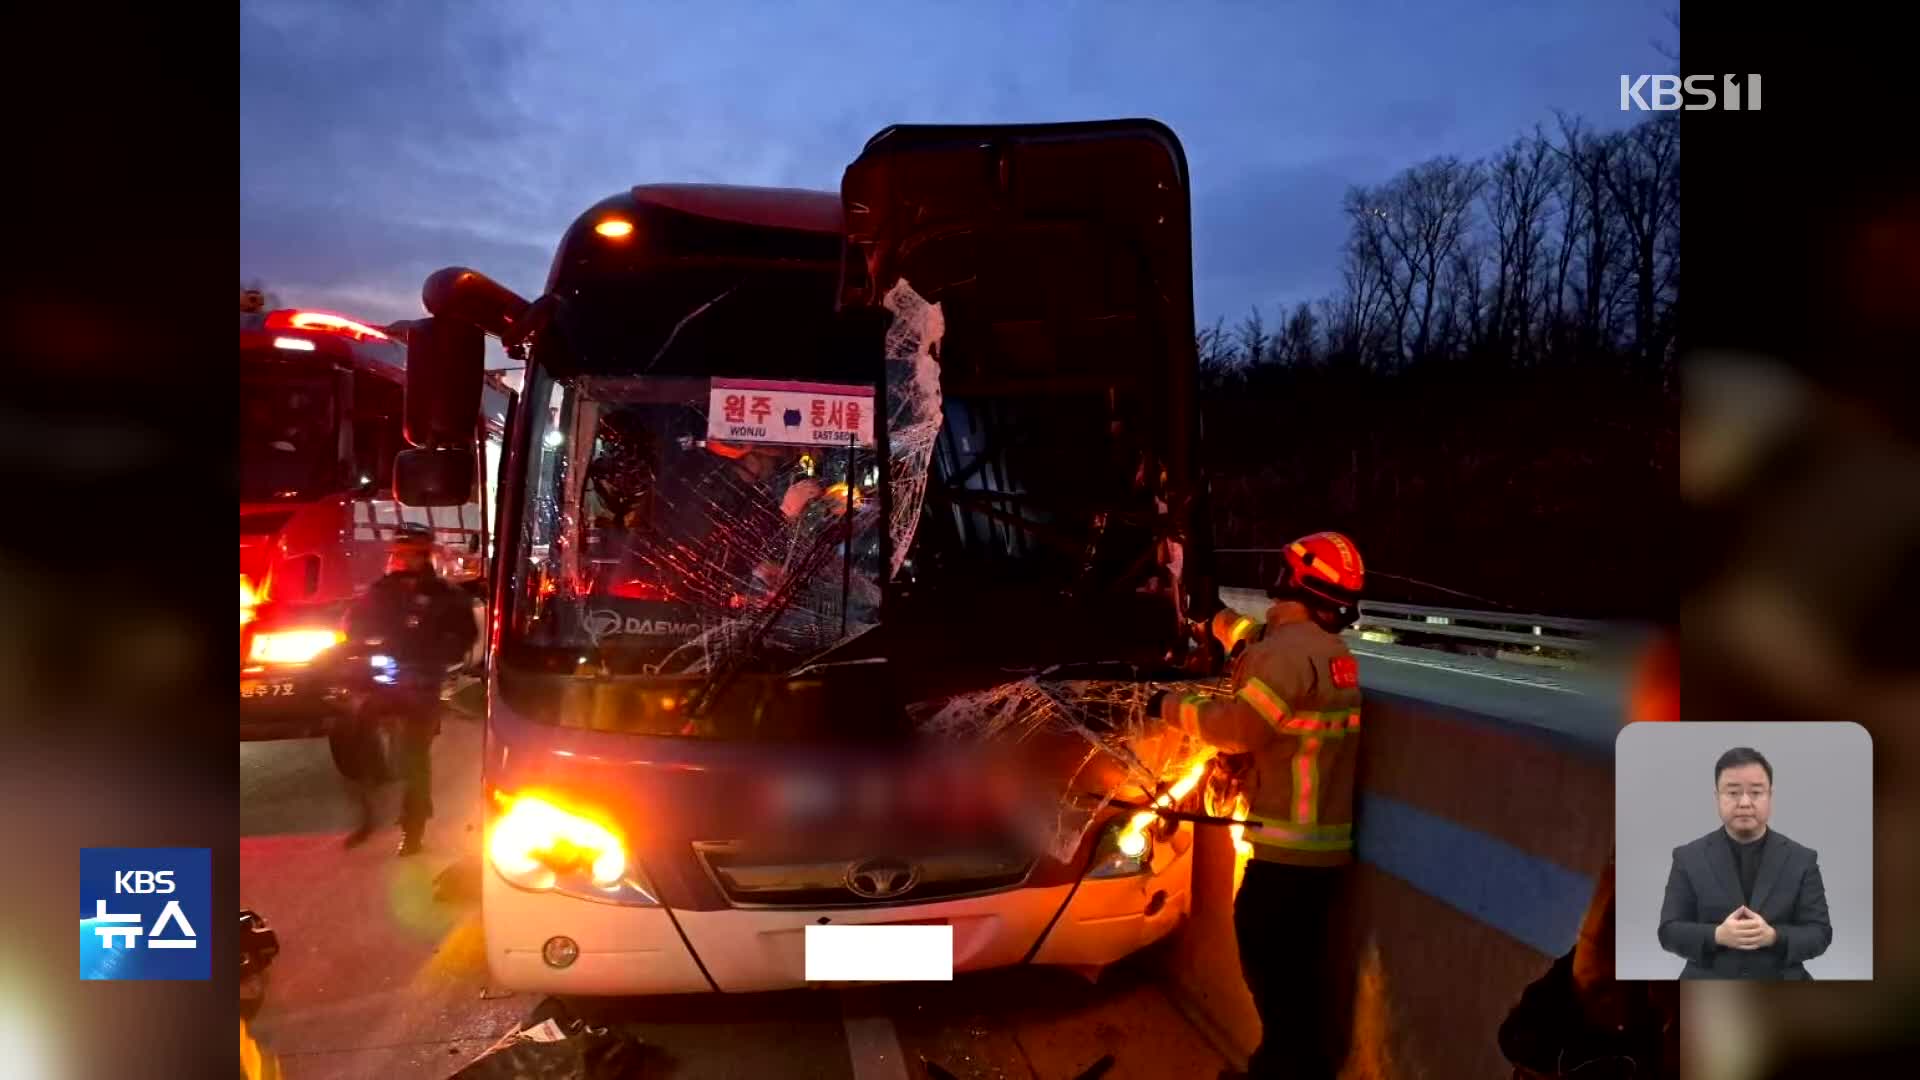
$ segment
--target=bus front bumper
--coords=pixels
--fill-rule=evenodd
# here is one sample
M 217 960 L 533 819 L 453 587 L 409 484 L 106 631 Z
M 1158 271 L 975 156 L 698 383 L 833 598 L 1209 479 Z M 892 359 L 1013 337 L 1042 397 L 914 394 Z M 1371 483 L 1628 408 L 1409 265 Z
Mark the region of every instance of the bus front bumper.
M 771 991 L 805 987 L 805 927 L 826 922 L 839 925 L 938 922 L 953 927 L 953 971 L 957 973 L 1017 965 L 1031 955 L 1035 963 L 1096 967 L 1111 964 L 1169 935 L 1190 912 L 1191 852 L 1183 852 L 1157 873 L 1130 878 L 1082 881 L 1079 886 L 1021 887 L 985 896 L 883 907 L 809 910 L 737 908 L 702 911 L 611 904 L 549 892 L 528 892 L 508 884 L 489 866 L 483 866 L 482 910 L 491 983 L 505 989 L 579 995 L 655 995 L 689 993 Z M 551 966 L 542 954 L 547 941 L 562 936 L 571 940 L 578 955 L 564 967 Z

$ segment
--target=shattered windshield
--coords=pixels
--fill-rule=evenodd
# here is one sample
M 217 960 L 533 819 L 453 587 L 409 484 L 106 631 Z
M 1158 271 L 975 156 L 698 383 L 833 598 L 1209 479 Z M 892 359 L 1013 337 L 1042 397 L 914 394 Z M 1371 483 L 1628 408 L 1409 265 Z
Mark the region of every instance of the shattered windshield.
M 769 671 L 799 663 L 873 623 L 882 591 L 878 483 L 871 388 L 733 377 L 539 375 L 528 390 L 530 455 L 512 631 L 524 646 L 616 661 L 622 671 L 669 675 L 710 671 L 729 662 Z
M 686 375 L 689 363 L 659 364 L 671 374 L 557 374 L 536 365 L 524 400 L 528 457 L 502 685 L 527 713 L 553 722 L 655 734 L 764 738 L 783 727 L 782 712 L 832 719 L 794 721 L 813 738 L 824 725 L 851 733 L 887 726 L 860 711 L 885 711 L 882 669 L 843 668 L 825 691 L 803 689 L 778 674 L 811 669 L 807 663 L 875 625 L 883 585 L 914 577 L 911 553 L 922 550 L 927 531 L 968 539 L 964 513 L 932 504 L 929 482 L 953 473 L 940 448 L 943 433 L 963 451 L 977 440 L 945 431 L 963 404 L 946 399 L 937 358 L 944 317 L 904 282 L 886 298 L 892 318 L 884 343 L 886 401 L 876 410 L 869 387 L 754 378 L 751 364 L 726 364 L 726 374 Z M 906 656 L 894 661 L 913 673 L 899 690 L 907 721 L 924 736 L 950 743 L 1016 748 L 1051 765 L 1062 802 L 1048 845 L 1070 853 L 1096 817 L 1080 795 L 1139 797 L 1177 780 L 1191 786 L 1206 751 L 1173 738 L 1144 709 L 1155 682 L 1144 670 L 1110 654 L 1107 664 L 1066 663 L 1080 634 L 1052 638 L 1061 661 L 1046 669 L 1000 668 L 996 684 L 955 693 L 925 685 L 931 673 Z M 948 541 L 950 555 L 971 548 L 1004 572 L 1034 559 L 1029 528 L 974 531 L 971 545 Z M 684 715 L 688 683 L 719 680 L 730 670 L 777 675 L 754 689 L 733 682 L 736 693 L 698 719 Z M 597 677 L 538 681 L 506 678 L 519 670 Z M 1047 617 L 1002 630 L 1048 634 Z M 1131 587 L 1119 600 L 1157 599 Z M 1116 638 L 1140 635 L 1118 619 Z

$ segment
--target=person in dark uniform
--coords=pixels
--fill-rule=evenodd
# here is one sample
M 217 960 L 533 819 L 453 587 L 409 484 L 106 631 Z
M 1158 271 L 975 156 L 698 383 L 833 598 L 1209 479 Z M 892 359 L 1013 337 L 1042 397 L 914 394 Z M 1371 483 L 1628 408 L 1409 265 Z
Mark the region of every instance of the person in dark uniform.
M 431 814 L 431 745 L 440 728 L 440 695 L 449 667 L 467 656 L 478 634 L 468 595 L 437 575 L 433 560 L 434 540 L 431 528 L 411 523 L 400 526 L 392 545 L 386 574 L 355 602 L 347 615 L 347 637 L 371 654 L 387 658 L 384 671 L 374 677 L 381 685 L 367 705 L 369 719 L 389 731 L 393 761 L 402 781 L 401 838 L 396 854 L 407 856 L 419 853 L 425 824 Z M 348 845 L 364 840 L 371 830 L 371 819 L 364 818 Z M 370 803 L 363 801 L 363 813 L 370 814 Z

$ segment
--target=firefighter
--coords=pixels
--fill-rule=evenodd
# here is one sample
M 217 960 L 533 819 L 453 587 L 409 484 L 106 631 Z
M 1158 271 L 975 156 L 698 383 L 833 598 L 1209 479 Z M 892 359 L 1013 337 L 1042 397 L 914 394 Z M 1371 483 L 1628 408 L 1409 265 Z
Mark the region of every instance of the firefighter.
M 1353 854 L 1352 827 L 1361 700 L 1356 663 L 1338 633 L 1354 622 L 1364 581 L 1364 566 L 1355 545 L 1342 534 L 1321 531 L 1287 545 L 1264 625 L 1226 610 L 1215 615 L 1208 628 L 1214 646 L 1231 666 L 1232 698 L 1158 693 L 1151 704 L 1160 718 L 1223 754 L 1244 755 L 1249 824 L 1243 834 L 1255 849 L 1235 902 L 1234 923 L 1243 976 L 1263 1024 L 1262 1042 L 1251 1058 L 1246 1076 L 1333 1078 L 1336 1063 L 1326 1049 L 1331 975 L 1325 957 L 1324 932 Z
M 355 602 L 347 617 L 347 636 L 371 652 L 390 659 L 390 670 L 378 677 L 384 684 L 368 705 L 379 719 L 388 723 L 393 756 L 403 787 L 398 856 L 419 854 L 425 823 L 431 815 L 431 745 L 440 728 L 440 695 L 449 667 L 466 657 L 478 634 L 468 595 L 438 576 L 434 564 L 434 535 L 426 525 L 401 524 L 391 545 L 386 574 Z M 370 821 L 353 838 L 364 838 Z

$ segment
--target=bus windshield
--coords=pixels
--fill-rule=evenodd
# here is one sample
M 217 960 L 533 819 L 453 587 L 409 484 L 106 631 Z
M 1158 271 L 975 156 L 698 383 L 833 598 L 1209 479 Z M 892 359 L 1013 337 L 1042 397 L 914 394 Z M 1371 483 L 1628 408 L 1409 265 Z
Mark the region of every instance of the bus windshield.
M 335 382 L 328 374 L 250 370 L 243 364 L 240 391 L 239 465 L 240 497 L 243 502 L 260 502 L 317 497 L 339 486 L 341 477 Z
M 882 582 L 877 460 L 871 445 L 826 442 L 832 434 L 811 422 L 857 429 L 863 388 L 763 383 L 735 392 L 730 379 L 677 376 L 552 375 L 536 365 L 528 386 L 523 511 L 514 545 L 508 658 L 566 670 L 593 657 L 616 673 L 693 674 L 731 665 L 771 672 L 798 663 L 871 624 L 877 615 Z M 795 415 L 818 443 L 762 441 L 768 429 Z M 745 417 L 730 429 L 709 407 Z

